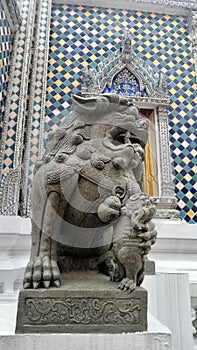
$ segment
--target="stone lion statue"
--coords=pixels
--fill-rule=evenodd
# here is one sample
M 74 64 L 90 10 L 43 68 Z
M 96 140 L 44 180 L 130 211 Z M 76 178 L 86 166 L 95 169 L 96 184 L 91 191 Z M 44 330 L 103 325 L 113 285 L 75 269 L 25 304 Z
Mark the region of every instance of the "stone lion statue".
M 111 281 L 119 281 L 119 289 L 131 291 L 142 283 L 144 274 L 144 260 L 156 238 L 156 231 L 151 220 L 155 212 L 155 207 L 150 198 L 142 192 L 141 185 L 144 150 L 147 140 L 149 121 L 140 115 L 137 108 L 129 103 L 127 99 L 116 95 L 104 95 L 85 98 L 75 95 L 71 98 L 73 102 L 72 110 L 62 123 L 59 129 L 49 134 L 47 149 L 42 159 L 36 163 L 32 188 L 32 237 L 31 256 L 24 275 L 24 288 L 47 288 L 51 286 L 59 287 L 61 283 L 60 271 L 96 269 L 110 276 Z

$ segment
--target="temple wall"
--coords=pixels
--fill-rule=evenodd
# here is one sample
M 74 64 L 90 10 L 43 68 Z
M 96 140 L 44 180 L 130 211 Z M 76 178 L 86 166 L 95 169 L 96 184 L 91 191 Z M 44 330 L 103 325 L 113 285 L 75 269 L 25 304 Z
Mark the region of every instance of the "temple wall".
M 60 123 L 62 118 L 66 115 L 71 104 L 71 93 L 80 93 L 82 70 L 86 67 L 93 67 L 120 47 L 121 39 L 125 28 L 130 29 L 134 52 L 157 72 L 163 72 L 167 78 L 167 84 L 170 98 L 169 115 L 169 124 L 171 159 L 174 183 L 181 219 L 188 223 L 197 223 L 196 195 L 197 189 L 196 161 L 197 151 L 196 131 L 197 127 L 197 98 L 196 94 L 197 89 L 194 56 L 188 22 L 189 8 L 196 9 L 194 2 L 184 3 L 175 16 L 175 9 L 169 8 L 169 14 L 162 13 L 162 7 L 158 13 L 144 12 L 124 9 L 54 4 L 47 0 L 42 0 L 37 5 L 35 0 L 25 0 L 20 3 L 22 21 L 15 34 L 13 45 L 13 51 L 7 103 L 2 141 L 2 153 L 0 157 L 2 164 L 1 184 L 0 188 L 1 214 L 30 216 L 29 200 L 34 164 L 43 154 L 48 131 L 57 127 Z M 9 31 L 4 37 L 8 56 L 11 46 L 11 36 Z M 8 57 L 3 64 L 8 64 Z M 5 108 L 5 103 L 3 98 L 3 108 Z M 168 10 L 166 6 L 164 13 Z
M 197 144 L 196 132 L 197 126 L 197 85 L 195 79 L 195 68 L 187 21 L 187 17 L 123 10 L 54 4 L 52 7 L 48 75 L 46 103 L 45 130 L 54 129 L 60 124 L 61 120 L 67 113 L 66 109 L 71 105 L 71 93 L 80 94 L 81 87 L 80 82 L 82 71 L 85 67 L 93 67 L 109 55 L 109 51 L 113 52 L 119 48 L 124 28 L 129 28 L 133 36 L 133 49 L 145 62 L 157 71 L 162 71 L 166 75 L 170 99 L 169 118 L 169 123 L 171 158 L 176 194 L 178 201 L 178 208 L 180 212 L 180 218 L 189 223 L 197 223 L 196 196 L 197 184 L 196 166 Z

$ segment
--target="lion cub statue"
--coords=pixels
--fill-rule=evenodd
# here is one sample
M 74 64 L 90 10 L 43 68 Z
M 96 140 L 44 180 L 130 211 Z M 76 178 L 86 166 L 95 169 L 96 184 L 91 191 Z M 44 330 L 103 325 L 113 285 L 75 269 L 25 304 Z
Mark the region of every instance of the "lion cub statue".
M 144 274 L 144 260 L 156 238 L 156 233 L 154 225 L 151 220 L 155 212 L 155 205 L 148 196 L 142 192 L 141 185 L 144 150 L 147 140 L 149 123 L 147 119 L 141 116 L 137 108 L 126 99 L 117 95 L 104 94 L 93 97 L 84 98 L 74 95 L 72 99 L 72 111 L 64 119 L 59 129 L 49 134 L 47 149 L 42 159 L 36 163 L 32 188 L 32 237 L 31 256 L 24 275 L 24 288 L 47 288 L 51 286 L 59 287 L 61 283 L 60 271 L 81 270 L 95 269 L 108 275 L 112 281 L 119 282 L 118 287 L 123 290 L 132 291 L 142 283 Z

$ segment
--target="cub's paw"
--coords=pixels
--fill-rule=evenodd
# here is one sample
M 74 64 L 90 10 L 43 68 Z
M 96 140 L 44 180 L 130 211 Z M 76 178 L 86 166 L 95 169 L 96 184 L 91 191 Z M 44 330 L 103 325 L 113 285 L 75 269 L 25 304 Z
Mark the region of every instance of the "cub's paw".
M 56 261 L 52 259 L 51 259 L 47 256 L 43 256 L 45 257 L 38 257 L 33 260 L 30 260 L 30 261 L 27 266 L 25 271 L 23 285 L 24 289 L 30 288 L 34 288 L 35 289 L 39 287 L 42 288 L 47 288 L 51 285 L 55 285 L 56 287 L 60 287 L 60 272 Z
M 133 279 L 125 278 L 124 277 L 118 286 L 118 288 L 124 291 L 128 291 L 131 292 L 136 289 L 136 284 Z

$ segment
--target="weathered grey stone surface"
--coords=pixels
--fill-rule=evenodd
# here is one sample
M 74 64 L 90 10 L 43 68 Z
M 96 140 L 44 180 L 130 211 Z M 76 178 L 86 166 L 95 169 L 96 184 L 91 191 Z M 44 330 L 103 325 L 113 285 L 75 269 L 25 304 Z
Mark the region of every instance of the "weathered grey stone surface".
M 76 258 L 71 270 L 76 270 L 76 262 L 81 270 L 85 269 L 84 265 L 85 259 L 98 258 L 95 270 L 99 269 L 110 276 L 111 281 L 120 282 L 119 289 L 132 291 L 142 283 L 144 275 L 144 260 L 156 238 L 155 224 L 151 220 L 156 210 L 153 201 L 142 190 L 142 165 L 144 157 L 144 148 L 147 142 L 149 121 L 141 115 L 136 107 L 124 97 L 110 94 L 84 98 L 79 96 L 73 96 L 73 109 L 63 122 L 59 129 L 50 133 L 48 145 L 44 156 L 35 166 L 34 177 L 32 189 L 32 238 L 31 257 L 24 276 L 24 288 L 47 288 L 51 286 L 59 287 L 61 283 L 59 266 L 63 272 L 69 270 L 70 258 Z M 82 260 L 77 262 L 77 257 Z
M 92 333 L 114 333 L 144 331 L 147 329 L 147 293 L 143 288 L 139 287 L 131 293 L 127 292 L 124 293 L 117 289 L 117 283 L 109 282 L 107 277 L 97 272 L 92 271 L 84 272 L 71 272 L 63 275 L 63 281 L 62 285 L 59 289 L 55 288 L 32 290 L 34 289 L 20 291 L 19 299 L 17 324 L 16 333 Z
M 157 238 L 155 228 L 152 218 L 156 211 L 154 201 L 142 191 L 142 181 L 144 150 L 147 141 L 149 122 L 128 99 L 117 95 L 105 94 L 92 97 L 73 96 L 73 108 L 58 130 L 50 133 L 47 149 L 42 159 L 36 163 L 32 188 L 32 237 L 31 256 L 24 275 L 24 288 L 29 290 L 20 292 L 17 326 L 17 332 L 102 332 L 141 331 L 146 329 L 146 292 L 138 289 L 144 279 L 144 266 L 145 258 Z M 109 277 L 101 277 L 98 272 L 105 273 Z M 34 291 L 30 289 L 42 288 L 39 291 Z M 42 289 L 51 287 L 48 291 Z M 59 291 L 53 287 L 60 287 Z M 62 273 L 66 273 L 63 279 Z

